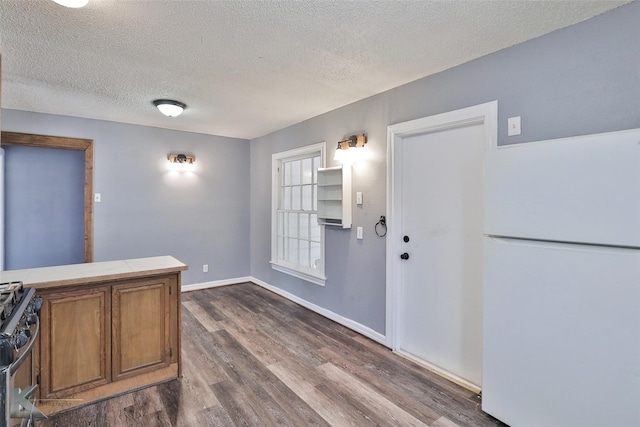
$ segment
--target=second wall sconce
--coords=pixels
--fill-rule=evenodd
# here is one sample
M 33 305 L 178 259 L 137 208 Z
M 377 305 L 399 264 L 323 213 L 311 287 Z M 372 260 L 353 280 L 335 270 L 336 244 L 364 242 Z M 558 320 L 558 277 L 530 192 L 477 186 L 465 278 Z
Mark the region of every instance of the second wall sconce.
M 337 150 L 347 150 L 350 148 L 358 147 L 359 148 L 365 146 L 367 142 L 367 138 L 365 134 L 352 135 L 338 142 Z
M 168 155 L 168 159 L 170 163 L 185 164 L 193 164 L 195 161 L 195 156 L 190 154 L 174 153 L 172 153 Z

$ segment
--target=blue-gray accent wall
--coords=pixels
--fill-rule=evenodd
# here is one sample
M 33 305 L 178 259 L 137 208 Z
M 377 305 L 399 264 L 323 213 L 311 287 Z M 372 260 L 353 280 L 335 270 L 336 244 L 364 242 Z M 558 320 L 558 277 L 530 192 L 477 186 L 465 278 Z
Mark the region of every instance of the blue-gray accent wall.
M 80 151 L 17 146 L 6 146 L 5 151 L 5 225 L 4 267 L 9 270 L 80 263 L 84 263 L 84 181 L 85 169 L 84 152 Z
M 94 261 L 103 261 L 165 255 L 171 255 L 189 265 L 189 270 L 183 273 L 184 285 L 249 276 L 249 171 L 246 166 L 249 158 L 249 141 L 245 140 L 111 122 L 10 110 L 2 110 L 2 130 L 9 131 L 90 139 L 94 140 L 94 192 L 101 193 L 102 201 L 94 204 Z M 171 152 L 184 152 L 196 155 L 195 169 L 193 173 L 170 171 L 167 156 Z M 209 264 L 209 273 L 203 273 L 203 264 Z
M 385 240 L 374 235 L 373 226 L 386 209 L 387 126 L 393 124 L 497 100 L 499 104 L 499 144 L 503 145 L 640 127 L 640 3 L 634 2 L 591 19 L 377 95 L 251 141 L 251 275 L 296 296 L 381 333 L 385 334 Z M 326 287 L 321 287 L 273 270 L 270 265 L 270 158 L 273 153 L 325 140 L 330 152 L 341 137 L 365 131 L 369 139 L 366 149 L 371 152 L 372 159 L 354 165 L 352 192 L 363 191 L 364 206 L 354 206 L 353 228 L 349 230 L 326 229 Z M 522 116 L 522 135 L 507 137 L 507 117 Z M 364 241 L 356 240 L 356 226 L 364 226 Z

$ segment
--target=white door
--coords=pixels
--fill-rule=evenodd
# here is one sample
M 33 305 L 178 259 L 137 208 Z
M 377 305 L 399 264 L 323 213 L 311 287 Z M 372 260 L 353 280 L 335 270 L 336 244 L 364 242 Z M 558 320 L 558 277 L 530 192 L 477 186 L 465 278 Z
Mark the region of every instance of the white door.
M 426 365 L 471 388 L 479 388 L 481 384 L 482 356 L 483 205 L 483 161 L 487 140 L 487 123 L 483 119 L 409 134 L 395 138 L 394 159 L 395 203 L 392 238 L 396 242 L 388 256 L 396 258 L 391 264 L 397 271 L 395 285 L 395 350 Z

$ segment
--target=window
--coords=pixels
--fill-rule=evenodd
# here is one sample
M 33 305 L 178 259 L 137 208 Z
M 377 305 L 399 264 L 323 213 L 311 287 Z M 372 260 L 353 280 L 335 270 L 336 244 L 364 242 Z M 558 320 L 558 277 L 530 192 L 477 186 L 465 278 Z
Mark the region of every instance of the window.
M 272 182 L 272 249 L 271 262 L 274 269 L 324 286 L 324 231 L 317 221 L 317 169 L 324 165 L 324 143 L 319 143 L 297 149 L 274 154 L 272 158 L 273 177 Z

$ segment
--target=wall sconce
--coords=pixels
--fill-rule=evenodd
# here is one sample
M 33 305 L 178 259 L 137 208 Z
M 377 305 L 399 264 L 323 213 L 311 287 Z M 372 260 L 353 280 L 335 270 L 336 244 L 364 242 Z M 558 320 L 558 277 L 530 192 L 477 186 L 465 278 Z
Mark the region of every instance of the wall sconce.
M 364 147 L 367 142 L 367 138 L 365 134 L 357 134 L 359 135 L 354 135 L 347 137 L 342 140 L 338 142 L 337 150 L 347 150 L 350 148 L 359 147 Z
M 195 161 L 195 157 L 194 155 L 178 153 L 172 153 L 168 155 L 168 159 L 170 163 L 175 164 L 187 164 L 192 165 Z
M 349 136 L 338 142 L 337 148 L 335 152 L 334 159 L 346 164 L 350 164 L 362 160 L 366 157 L 366 150 L 360 150 L 364 148 L 367 142 L 367 138 L 365 134 L 361 134 Z M 351 149 L 349 148 L 361 148 L 359 149 Z
M 152 102 L 160 111 L 163 114 L 168 117 L 176 117 L 181 114 L 187 105 L 179 101 L 167 99 L 157 99 Z

